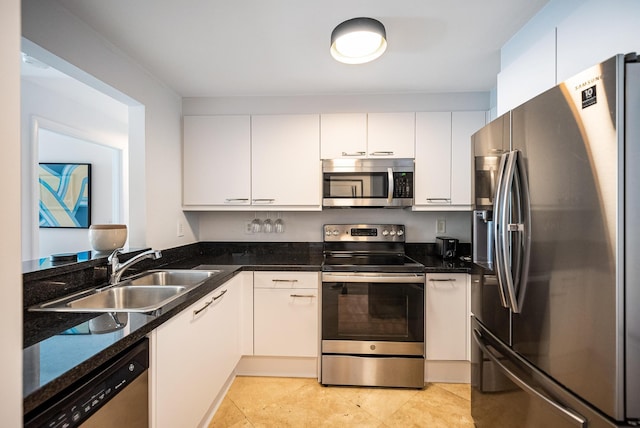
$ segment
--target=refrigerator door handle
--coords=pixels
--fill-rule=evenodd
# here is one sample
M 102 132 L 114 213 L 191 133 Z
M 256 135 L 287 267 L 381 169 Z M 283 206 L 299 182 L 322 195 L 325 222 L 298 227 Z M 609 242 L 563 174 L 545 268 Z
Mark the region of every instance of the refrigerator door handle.
M 500 235 L 496 238 L 501 250 L 497 255 L 502 257 L 501 266 L 504 273 L 503 280 L 507 295 L 509 306 L 514 313 L 521 313 L 522 303 L 527 280 L 530 249 L 530 199 L 527 179 L 521 152 L 515 149 L 510 153 L 506 164 L 503 182 L 502 200 L 500 202 L 499 220 L 501 224 Z M 512 233 L 520 234 L 517 240 L 512 237 Z M 517 223 L 509 223 L 515 217 Z
M 483 338 L 477 329 L 473 329 L 474 340 L 483 352 L 508 378 L 526 392 L 536 397 L 552 407 L 578 427 L 583 428 L 587 428 L 587 420 L 581 415 L 575 411 L 557 402 L 553 399 L 530 385 L 502 362 L 500 358 L 491 351 Z
M 499 293 L 502 306 L 506 308 L 511 308 L 507 299 L 507 294 L 504 287 L 505 284 L 506 268 L 503 264 L 504 257 L 503 256 L 504 249 L 502 245 L 502 241 L 499 239 L 502 234 L 503 225 L 501 219 L 502 210 L 507 208 L 503 206 L 502 200 L 506 198 L 506 193 L 504 187 L 504 178 L 506 167 L 510 153 L 504 153 L 501 157 L 497 182 L 495 190 L 494 205 L 494 222 L 493 226 L 494 230 L 493 236 L 495 251 L 495 264 Z
M 519 184 L 520 198 L 519 216 L 518 231 L 520 238 L 518 242 L 519 247 L 518 270 L 518 277 L 513 291 L 514 295 L 512 300 L 516 303 L 512 307 L 513 313 L 520 313 L 523 307 L 528 277 L 529 265 L 531 249 L 531 199 L 526 171 L 522 153 L 516 150 L 517 154 L 516 163 L 517 179 Z

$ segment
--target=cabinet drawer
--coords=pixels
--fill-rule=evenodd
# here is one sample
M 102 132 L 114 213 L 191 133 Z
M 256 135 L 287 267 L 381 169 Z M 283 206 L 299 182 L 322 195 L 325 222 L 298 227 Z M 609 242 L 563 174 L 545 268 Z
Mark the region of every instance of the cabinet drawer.
M 298 288 L 317 289 L 318 287 L 319 278 L 318 273 L 314 272 L 254 272 L 254 288 L 277 288 L 281 289 L 290 288 Z

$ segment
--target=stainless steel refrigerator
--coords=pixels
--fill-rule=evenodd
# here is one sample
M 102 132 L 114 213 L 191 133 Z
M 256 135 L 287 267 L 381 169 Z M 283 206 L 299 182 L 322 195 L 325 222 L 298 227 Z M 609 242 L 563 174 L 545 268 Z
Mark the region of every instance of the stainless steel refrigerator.
M 640 65 L 633 54 L 618 55 L 575 76 L 493 121 L 474 135 L 476 207 L 474 215 L 474 260 L 483 267 L 481 274 L 474 275 L 472 286 L 472 415 L 477 427 L 600 427 L 640 425 Z

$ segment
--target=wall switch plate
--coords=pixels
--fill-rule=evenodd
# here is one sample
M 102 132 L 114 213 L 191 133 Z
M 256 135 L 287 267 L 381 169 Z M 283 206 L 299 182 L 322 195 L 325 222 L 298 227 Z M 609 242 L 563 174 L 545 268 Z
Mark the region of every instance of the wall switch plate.
M 437 219 L 436 233 L 439 234 L 447 233 L 446 232 L 446 220 L 444 219 Z
M 177 237 L 183 237 L 184 235 L 184 225 L 182 221 L 182 220 L 179 219 L 177 223 Z
M 244 233 L 247 234 L 253 234 L 253 229 L 252 220 L 247 220 L 244 225 Z

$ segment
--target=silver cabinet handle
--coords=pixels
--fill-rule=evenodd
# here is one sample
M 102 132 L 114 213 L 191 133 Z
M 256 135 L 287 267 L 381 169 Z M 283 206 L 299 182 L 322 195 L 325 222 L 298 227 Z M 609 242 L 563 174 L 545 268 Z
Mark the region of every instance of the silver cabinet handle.
M 272 279 L 272 282 L 287 282 L 294 283 L 299 281 L 296 279 Z
M 367 153 L 363 151 L 359 151 L 357 152 L 350 153 L 346 152 L 342 152 L 342 156 L 363 156 Z
M 212 300 L 213 301 L 215 301 L 221 298 L 227 293 L 228 289 L 226 289 L 222 291 L 221 292 L 218 296 L 214 296 Z
M 390 156 L 394 155 L 394 152 L 392 151 L 376 151 L 370 153 L 370 156 Z
M 309 294 L 290 294 L 290 297 L 295 298 L 315 298 L 316 296 L 317 295 Z
M 219 299 L 224 296 L 228 290 L 229 289 L 224 289 L 219 295 L 215 296 L 210 300 L 204 304 L 204 306 L 200 308 L 193 311 L 193 315 L 195 316 L 197 315 L 209 307 L 215 301 Z
M 247 203 L 249 202 L 249 198 L 228 198 L 223 202 L 226 204 Z
M 275 199 L 271 198 L 260 198 L 256 199 L 252 199 L 252 202 L 256 204 L 273 204 L 275 201 Z
M 198 309 L 193 311 L 193 315 L 195 316 L 202 312 L 203 311 L 207 308 L 213 303 L 213 299 L 209 300 L 211 301 L 206 302 L 202 308 Z
M 428 198 L 426 199 L 428 203 L 444 203 L 448 204 L 452 201 L 448 198 Z
M 432 282 L 454 282 L 458 280 L 454 278 L 452 278 L 440 279 L 436 278 L 430 278 L 429 281 Z

